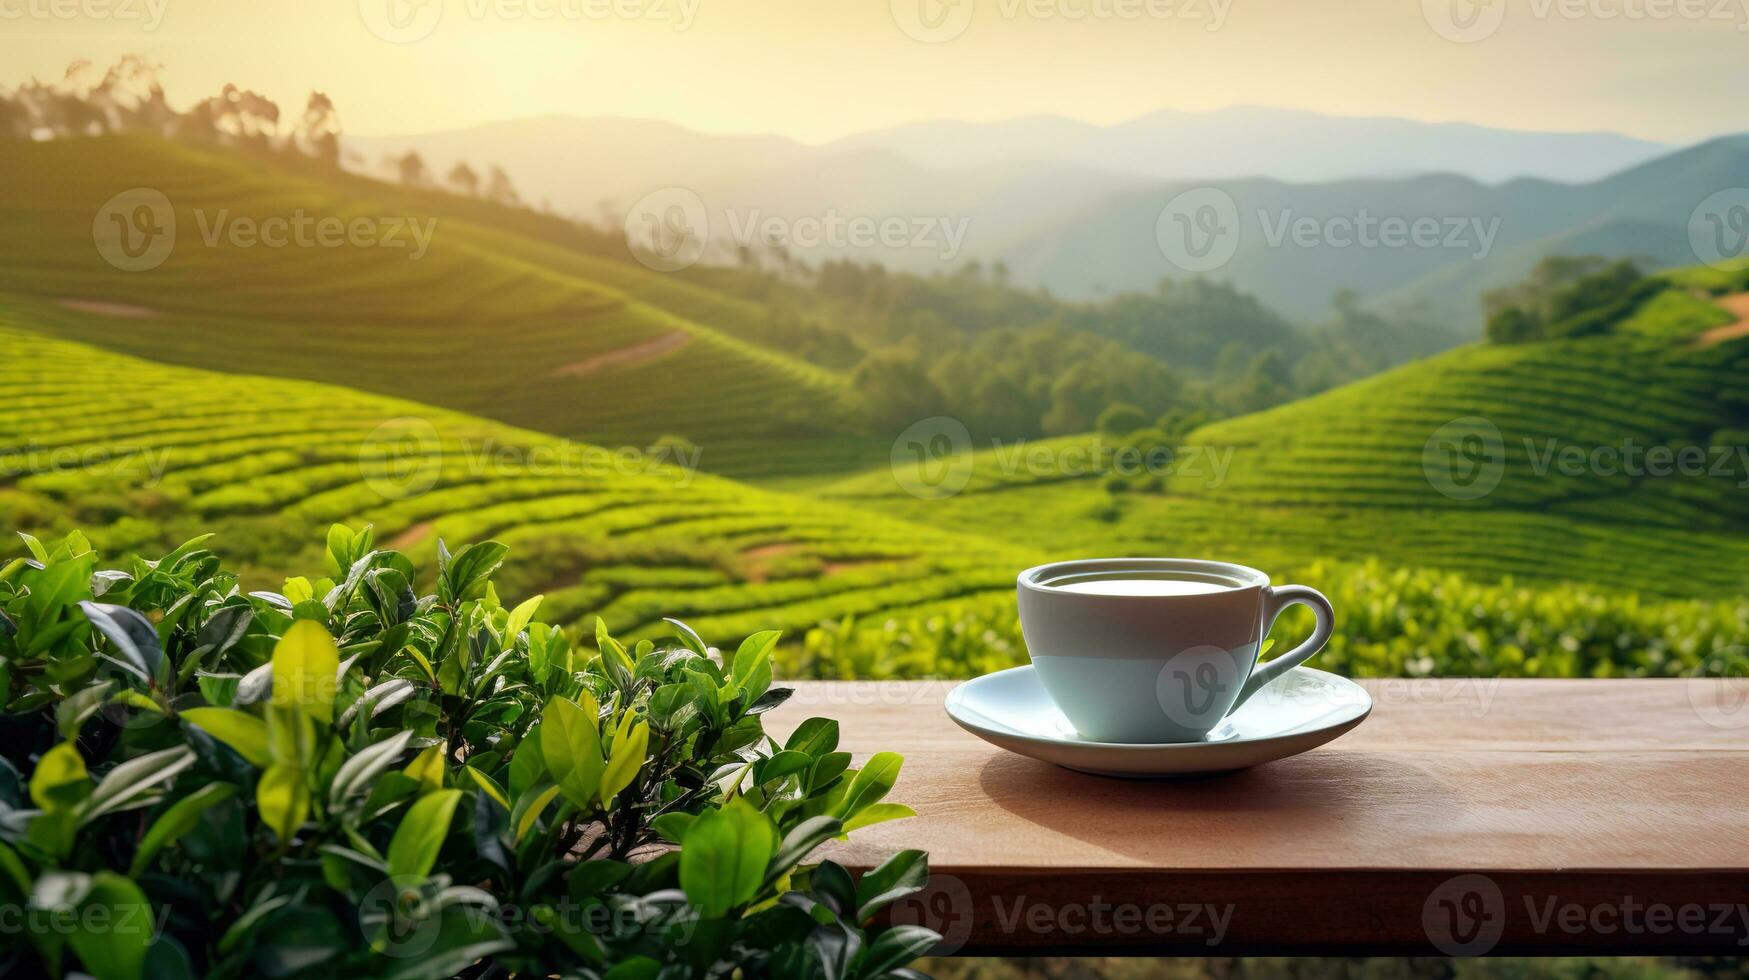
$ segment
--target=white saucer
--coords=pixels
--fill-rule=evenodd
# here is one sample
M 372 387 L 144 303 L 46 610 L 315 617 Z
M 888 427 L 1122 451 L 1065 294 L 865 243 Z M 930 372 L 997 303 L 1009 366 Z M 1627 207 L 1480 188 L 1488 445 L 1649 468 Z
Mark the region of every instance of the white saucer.
M 1323 671 L 1298 666 L 1261 690 L 1202 741 L 1189 743 L 1129 744 L 1090 741 L 1079 736 L 1045 692 L 1031 664 L 986 675 L 961 684 L 949 693 L 944 704 L 950 717 L 963 728 L 1000 748 L 1076 770 L 1102 775 L 1135 778 L 1184 776 L 1237 770 L 1302 753 L 1337 738 L 1362 722 L 1372 710 L 1371 695 L 1351 680 Z

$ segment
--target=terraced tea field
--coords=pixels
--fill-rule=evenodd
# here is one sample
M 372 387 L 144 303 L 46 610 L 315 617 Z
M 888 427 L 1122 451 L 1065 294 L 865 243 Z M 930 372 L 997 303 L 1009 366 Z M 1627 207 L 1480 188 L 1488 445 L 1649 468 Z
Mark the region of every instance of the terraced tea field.
M 435 404 L 562 436 L 611 445 L 646 446 L 665 434 L 730 447 L 795 438 L 805 445 L 831 445 L 847 428 L 846 382 L 841 376 L 753 342 L 752 305 L 471 219 L 481 211 L 474 203 L 352 178 L 315 180 L 261 161 L 136 136 L 15 144 L 0 161 L 0 308 L 37 329 L 156 360 L 226 371 L 318 380 Z M 174 246 L 159 267 L 127 272 L 106 261 L 93 239 L 119 244 L 119 231 L 104 223 L 106 201 L 134 187 L 159 191 L 174 214 Z M 253 235 L 299 217 L 362 223 L 373 235 L 328 246 L 271 245 Z M 778 473 L 806 466 L 807 454 L 766 455 L 731 449 L 702 461 L 707 470 L 769 465 Z M 128 208 L 123 221 L 168 219 Z
M 1008 593 L 1014 571 L 1038 557 L 1032 553 L 836 506 L 753 489 L 635 453 L 613 452 L 443 410 L 316 383 L 216 373 L 159 364 L 29 332 L 0 317 L 0 391 L 0 525 L 50 534 L 75 526 L 85 528 L 102 551 L 151 555 L 203 530 L 218 530 L 218 549 L 251 569 L 252 587 L 276 587 L 286 570 L 320 568 L 313 545 L 330 522 L 373 523 L 380 541 L 429 561 L 440 537 L 452 543 L 492 537 L 513 547 L 505 591 L 545 596 L 553 621 L 578 625 L 597 613 L 632 636 L 650 633 L 661 616 L 683 616 L 711 636 L 739 636 L 767 626 L 796 630 L 850 615 L 876 617 L 952 600 Z
M 1510 347 L 1471 346 L 1298 403 L 1205 427 L 1190 435 L 1171 466 L 1105 487 L 1122 440 L 1104 435 L 980 449 L 963 466 L 965 490 L 935 501 L 906 494 L 888 467 L 835 483 L 825 494 L 917 522 L 986 533 L 1056 553 L 1213 554 L 1275 566 L 1376 558 L 1394 567 L 1451 569 L 1477 579 L 1586 582 L 1653 595 L 1737 594 L 1749 580 L 1749 342 L 1697 346 L 1693 338 L 1722 312 L 1682 293 L 1648 312 L 1662 329 L 1629 323 L 1620 336 Z M 957 460 L 929 460 L 938 477 Z

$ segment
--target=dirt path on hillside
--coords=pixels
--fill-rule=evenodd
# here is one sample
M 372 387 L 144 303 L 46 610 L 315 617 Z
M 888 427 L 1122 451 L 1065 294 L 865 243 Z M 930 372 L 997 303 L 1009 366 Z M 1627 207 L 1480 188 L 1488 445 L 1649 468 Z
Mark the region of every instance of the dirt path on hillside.
M 690 342 L 692 334 L 686 331 L 675 331 L 650 340 L 598 355 L 561 367 L 552 372 L 553 376 L 576 377 L 588 375 L 611 368 L 630 366 L 648 361 L 680 349 Z
M 1749 291 L 1719 298 L 1716 304 L 1737 317 L 1735 322 L 1703 332 L 1696 339 L 1697 346 L 1705 347 L 1744 337 L 1749 335 Z
M 746 582 L 761 583 L 768 581 L 772 564 L 786 556 L 799 551 L 802 545 L 794 543 L 776 543 L 750 548 L 738 553 L 744 564 L 742 570 Z M 828 577 L 865 566 L 893 562 L 891 557 L 860 559 L 844 559 L 821 562 L 819 577 Z
M 431 521 L 424 521 L 410 526 L 394 537 L 388 544 L 389 550 L 400 551 L 405 551 L 421 542 L 430 535 L 433 525 Z
M 64 298 L 56 301 L 59 306 L 79 312 L 102 316 L 118 318 L 152 318 L 160 315 L 158 311 L 146 307 L 128 304 L 101 301 L 68 299 Z

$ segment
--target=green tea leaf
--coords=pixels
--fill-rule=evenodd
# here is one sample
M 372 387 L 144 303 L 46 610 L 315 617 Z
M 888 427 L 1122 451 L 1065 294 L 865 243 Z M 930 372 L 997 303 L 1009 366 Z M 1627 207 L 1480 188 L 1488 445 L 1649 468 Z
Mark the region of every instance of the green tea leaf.
M 892 926 L 880 934 L 871 945 L 859 966 L 866 976 L 875 977 L 886 975 L 890 970 L 910 962 L 923 955 L 941 941 L 941 935 L 923 926 L 901 924 Z
M 235 795 L 237 787 L 227 783 L 209 783 L 173 804 L 151 825 L 135 853 L 129 871 L 130 877 L 137 877 L 149 869 L 153 860 L 162 849 L 173 844 L 197 825 L 202 814 L 211 807 Z
M 421 795 L 443 790 L 445 772 L 444 757 L 444 745 L 440 743 L 429 746 L 418 755 L 403 771 L 421 784 Z
M 816 717 L 803 721 L 791 735 L 785 744 L 786 749 L 803 752 L 816 758 L 835 749 L 839 739 L 839 726 L 836 720 Z
M 865 873 L 856 888 L 856 916 L 859 921 L 866 921 L 881 909 L 899 899 L 922 890 L 927 885 L 929 875 L 927 857 L 923 850 L 903 850 L 888 859 L 879 866 Z
M 516 844 L 520 844 L 527 834 L 535 825 L 544 809 L 559 795 L 560 789 L 556 784 L 537 791 L 533 790 L 517 800 L 518 810 L 512 814 L 516 829 L 514 840 Z
M 153 920 L 149 903 L 138 885 L 128 878 L 108 871 L 94 873 L 68 941 L 84 968 L 99 980 L 138 980 L 142 975 L 145 959 L 154 937 Z M 105 910 L 103 915 L 91 914 L 98 908 Z
M 167 669 L 157 633 L 151 622 L 138 612 L 128 607 L 81 601 L 79 606 L 95 629 L 105 636 L 115 657 L 144 683 L 164 683 L 168 678 Z
M 681 640 L 686 647 L 702 657 L 708 657 L 708 648 L 699 635 L 683 622 L 670 618 L 663 619 Z
M 511 611 L 505 630 L 505 639 L 507 645 L 513 642 L 519 633 L 527 628 L 543 599 L 543 595 L 537 595 L 520 604 Z
M 732 661 L 731 677 L 746 694 L 748 703 L 753 704 L 769 687 L 772 679 L 771 656 L 781 636 L 781 631 L 762 631 L 747 637 L 740 646 Z
M 601 778 L 599 797 L 604 805 L 610 805 L 615 796 L 632 783 L 646 760 L 649 738 L 648 724 L 640 720 L 635 723 L 629 731 L 616 737 Z M 628 710 L 626 718 L 632 717 Z
M 470 766 L 464 765 L 463 769 L 468 774 L 483 793 L 494 801 L 506 811 L 511 810 L 512 806 L 504 790 L 489 776 Z
M 431 793 L 420 798 L 411 806 L 394 833 L 386 853 L 387 862 L 391 875 L 409 875 L 422 878 L 427 876 L 436 862 L 451 822 L 455 808 L 462 796 L 461 791 L 451 789 Z
M 540 726 L 541 754 L 549 771 L 568 800 L 582 810 L 588 810 L 600 786 L 605 767 L 596 716 L 568 699 L 556 697 L 548 701 Z
M 916 816 L 915 810 L 906 805 L 888 803 L 876 803 L 866 807 L 844 823 L 843 832 L 847 834 L 853 831 L 884 822 Z
M 650 827 L 664 840 L 674 844 L 680 844 L 684 839 L 686 832 L 697 819 L 697 815 L 679 811 L 661 814 L 650 821 Z
M 138 806 L 147 793 L 194 765 L 196 758 L 194 750 L 184 744 L 175 747 L 147 754 L 124 762 L 109 770 L 93 789 L 82 810 L 79 821 L 81 827 L 107 814 Z
M 329 790 L 330 808 L 342 809 L 352 798 L 369 794 L 376 779 L 393 766 L 415 734 L 411 731 L 402 731 L 388 738 L 365 747 L 344 762 L 331 780 Z
M 293 623 L 276 645 L 272 658 L 272 703 L 276 705 L 297 706 L 317 722 L 332 723 L 334 701 L 338 691 L 339 652 L 327 629 L 314 621 L 300 620 Z
M 789 872 L 805 861 L 815 848 L 843 833 L 841 822 L 833 817 L 821 815 L 807 819 L 795 826 L 783 839 L 781 845 L 771 861 L 767 876 L 768 880 L 774 880 Z
M 548 774 L 546 765 L 541 753 L 542 733 L 544 726 L 537 723 L 516 746 L 510 762 L 509 789 L 511 797 L 519 797 L 540 781 L 543 776 Z
M 92 787 L 85 763 L 72 742 L 63 742 L 55 745 L 42 755 L 30 780 L 29 789 L 31 799 L 42 810 L 51 812 L 71 810 L 90 795 Z
M 902 757 L 892 752 L 881 752 L 872 756 L 867 764 L 853 776 L 834 814 L 848 821 L 863 810 L 877 802 L 890 790 L 898 775 L 902 762 Z
M 763 883 L 765 870 L 779 843 L 776 827 L 768 817 L 740 797 L 717 810 L 704 812 L 687 830 L 680 856 L 680 883 L 688 899 L 704 918 L 719 918 L 753 898 Z
M 235 709 L 211 707 L 197 707 L 183 710 L 179 715 L 183 720 L 193 724 L 233 749 L 247 761 L 260 768 L 267 768 L 273 761 L 269 750 L 267 724 L 259 718 Z
M 633 870 L 631 865 L 617 860 L 600 859 L 578 863 L 567 876 L 567 894 L 572 901 L 581 904 L 625 880 Z
M 266 768 L 257 784 L 257 805 L 261 818 L 282 842 L 289 843 L 308 816 L 310 808 L 310 797 L 303 770 L 289 765 L 277 764 Z

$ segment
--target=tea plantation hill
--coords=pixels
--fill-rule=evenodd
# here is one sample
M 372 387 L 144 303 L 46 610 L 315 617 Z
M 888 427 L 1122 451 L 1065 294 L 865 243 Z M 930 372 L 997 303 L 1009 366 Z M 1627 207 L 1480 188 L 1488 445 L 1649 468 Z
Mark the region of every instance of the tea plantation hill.
M 565 221 L 431 191 L 411 190 L 347 175 L 299 173 L 289 164 L 133 135 L 9 145 L 0 159 L 0 309 L 33 328 L 150 359 L 217 370 L 318 380 L 435 404 L 562 436 L 641 448 L 668 434 L 708 446 L 707 469 L 783 474 L 865 448 L 843 435 L 851 428 L 845 377 L 756 342 L 760 312 L 756 305 L 679 282 L 635 264 L 593 257 L 554 241 Z M 103 234 L 115 233 L 98 215 L 114 194 L 134 188 L 156 189 L 170 200 L 176 220 L 174 249 L 158 268 L 134 273 L 115 268 L 94 247 L 94 218 Z M 334 247 L 237 246 L 233 233 L 270 218 L 389 219 L 373 227 L 401 247 L 372 246 L 362 239 Z M 415 230 L 430 235 L 420 256 Z
M 1603 336 L 1506 346 L 1474 344 L 1302 401 L 1207 426 L 1177 441 L 1191 448 L 1164 479 L 1118 479 L 1029 464 L 1030 453 L 980 447 L 965 491 L 940 501 L 920 500 L 900 490 L 885 469 L 833 484 L 824 495 L 940 526 L 987 533 L 1052 552 L 1215 555 L 1294 567 L 1315 559 L 1380 559 L 1390 567 L 1451 569 L 1480 580 L 1577 581 L 1657 595 L 1741 595 L 1749 576 L 1749 337 L 1729 326 L 1749 276 L 1703 269 L 1665 274 L 1662 291 Z M 1641 474 L 1656 446 L 1704 454 L 1703 475 Z M 1032 446 L 1046 460 L 1081 460 L 1073 452 L 1097 444 L 1111 452 L 1122 439 L 1089 436 Z M 1464 454 L 1456 460 L 1430 441 L 1448 422 L 1481 419 L 1447 431 Z
M 209 372 L 151 362 L 25 331 L 0 313 L 0 485 L 0 526 L 51 536 L 74 526 L 89 527 L 98 546 L 118 560 L 133 550 L 150 556 L 202 531 L 217 531 L 215 547 L 246 571 L 246 588 L 277 588 L 284 569 L 320 567 L 310 542 L 329 521 L 375 525 L 381 542 L 428 564 L 437 542 L 496 537 L 515 549 L 500 586 L 509 601 L 542 592 L 545 615 L 582 631 L 597 611 L 621 634 L 651 635 L 660 615 L 681 615 L 729 638 L 773 625 L 789 629 L 785 671 L 827 677 L 969 676 L 1025 660 L 1013 610 L 1013 572 L 1050 556 L 1167 550 L 1230 555 L 1323 587 L 1343 611 L 1343 630 L 1319 662 L 1327 668 L 1359 674 L 1550 676 L 1670 675 L 1743 669 L 1749 608 L 1736 599 L 1669 599 L 1567 584 L 1485 584 L 1400 559 L 1343 564 L 1328 559 L 1450 526 L 1410 511 L 1227 507 L 1199 498 L 1130 493 L 1113 500 L 1081 480 L 972 493 L 914 510 L 921 518 L 963 525 L 961 530 L 934 528 L 873 511 L 764 491 L 639 460 L 608 461 L 585 446 L 449 411 L 312 382 Z M 1744 567 L 1741 539 L 1721 537 L 1668 591 L 1692 593 L 1716 586 L 1720 571 Z M 1570 559 L 1559 572 L 1608 574 L 1636 540 L 1607 538 L 1607 555 L 1588 565 Z M 1640 533 L 1644 552 L 1702 546 L 1673 530 Z M 1478 545 L 1523 529 L 1486 518 L 1472 526 Z M 1275 636 L 1287 643 L 1307 627 L 1289 615 Z M 1555 528 L 1567 519 L 1526 515 Z M 1114 505 L 1126 520 L 1109 524 Z
M 0 527 L 51 537 L 75 527 L 86 528 L 97 548 L 118 562 L 134 551 L 149 558 L 202 531 L 217 531 L 214 547 L 250 575 L 249 588 L 279 588 L 284 569 L 321 567 L 310 546 L 331 523 L 374 524 L 378 542 L 429 563 L 440 537 L 452 543 L 494 538 L 513 548 L 501 587 L 507 597 L 545 593 L 544 617 L 576 626 L 599 612 L 614 629 L 637 637 L 656 631 L 661 616 L 680 616 L 714 636 L 742 636 L 762 628 L 800 630 L 826 620 L 920 610 L 951 600 L 1010 594 L 1013 573 L 1041 555 L 851 509 L 746 487 L 708 474 L 690 474 L 652 460 L 608 456 L 588 446 L 441 409 L 313 382 L 210 372 L 148 361 L 22 330 L 11 314 L 0 314 L 0 491 Z M 23 551 L 15 539 L 0 551 L 0 568 Z

